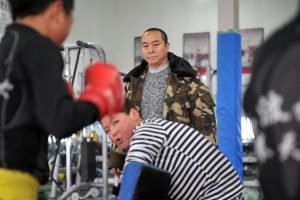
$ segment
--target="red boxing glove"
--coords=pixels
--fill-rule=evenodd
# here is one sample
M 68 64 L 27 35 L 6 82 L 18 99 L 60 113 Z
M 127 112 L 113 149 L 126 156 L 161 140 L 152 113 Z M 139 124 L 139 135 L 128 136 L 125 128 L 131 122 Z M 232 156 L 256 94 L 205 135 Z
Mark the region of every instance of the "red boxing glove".
M 124 104 L 124 98 L 123 87 L 121 79 L 119 72 L 116 67 L 111 64 L 97 62 L 90 65 L 87 67 L 85 75 L 85 87 L 84 91 L 80 94 L 79 100 L 86 101 L 90 102 L 94 104 L 98 107 L 99 119 L 106 115 L 111 115 L 117 112 L 122 111 Z

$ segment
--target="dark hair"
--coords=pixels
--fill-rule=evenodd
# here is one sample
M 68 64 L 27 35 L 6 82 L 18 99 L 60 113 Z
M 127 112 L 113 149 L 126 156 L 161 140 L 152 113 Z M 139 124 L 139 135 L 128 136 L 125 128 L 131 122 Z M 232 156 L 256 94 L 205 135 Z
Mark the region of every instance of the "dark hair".
M 157 28 L 150 28 L 148 29 L 143 33 L 145 33 L 151 31 L 159 31 L 161 34 L 162 40 L 166 43 L 164 44 L 168 44 L 168 37 L 166 33 L 164 33 L 166 32 L 161 29 Z
M 128 99 L 126 97 L 125 102 L 125 104 L 123 109 L 123 113 L 124 112 L 128 115 L 130 112 L 131 108 L 136 109 L 137 110 L 136 106 Z
M 31 15 L 36 15 L 41 13 L 47 9 L 50 4 L 59 0 L 8 0 L 10 4 L 10 7 L 13 19 L 14 20 L 18 17 L 23 17 Z M 74 0 L 61 0 L 63 3 L 66 14 L 70 14 L 74 7 Z

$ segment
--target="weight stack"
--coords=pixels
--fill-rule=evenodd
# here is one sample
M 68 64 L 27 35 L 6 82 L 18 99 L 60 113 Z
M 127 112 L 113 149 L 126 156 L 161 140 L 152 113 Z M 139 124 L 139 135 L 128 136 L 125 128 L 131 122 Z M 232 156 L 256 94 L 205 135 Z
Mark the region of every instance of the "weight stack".
M 95 142 L 90 141 L 92 142 L 83 141 L 81 144 L 81 152 L 80 171 L 81 179 L 84 181 L 93 181 L 96 176 L 96 155 L 95 150 L 96 152 L 96 146 Z

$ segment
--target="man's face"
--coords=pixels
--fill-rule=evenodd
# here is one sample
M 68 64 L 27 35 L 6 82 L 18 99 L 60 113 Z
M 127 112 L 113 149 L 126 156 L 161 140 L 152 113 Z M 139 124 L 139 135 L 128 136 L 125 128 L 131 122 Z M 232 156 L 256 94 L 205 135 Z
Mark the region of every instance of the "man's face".
M 102 119 L 101 122 L 103 128 L 106 133 L 111 141 L 119 147 L 125 150 L 129 149 L 130 141 L 133 134 L 133 129 L 134 129 L 136 125 L 135 123 L 130 116 L 125 114 L 126 113 L 117 113 L 110 117 L 107 116 Z
M 142 54 L 144 59 L 148 62 L 149 66 L 154 68 L 157 67 L 167 64 L 168 62 L 167 54 L 169 50 L 169 44 L 165 44 L 159 31 L 148 31 L 143 34 L 141 41 L 141 48 Z

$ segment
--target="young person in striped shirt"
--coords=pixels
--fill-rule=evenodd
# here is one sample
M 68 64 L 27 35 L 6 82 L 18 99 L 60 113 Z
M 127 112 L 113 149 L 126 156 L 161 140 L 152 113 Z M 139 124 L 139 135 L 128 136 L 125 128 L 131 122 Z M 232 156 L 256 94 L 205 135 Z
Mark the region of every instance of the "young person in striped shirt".
M 207 139 L 195 129 L 186 125 L 180 123 L 154 118 L 143 121 L 139 113 L 131 103 L 127 101 L 124 111 L 111 115 L 109 127 L 106 132 L 111 140 L 121 148 L 128 151 L 126 158 L 125 167 L 129 162 L 136 161 L 149 164 L 167 171 L 171 174 L 172 178 L 171 185 L 168 196 L 172 200 L 195 200 L 202 199 L 217 200 L 232 199 L 238 196 L 242 192 L 243 188 L 242 184 L 236 172 L 227 158 Z M 107 126 L 103 120 L 101 125 Z

